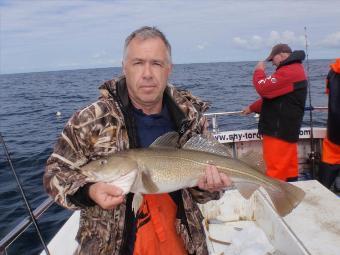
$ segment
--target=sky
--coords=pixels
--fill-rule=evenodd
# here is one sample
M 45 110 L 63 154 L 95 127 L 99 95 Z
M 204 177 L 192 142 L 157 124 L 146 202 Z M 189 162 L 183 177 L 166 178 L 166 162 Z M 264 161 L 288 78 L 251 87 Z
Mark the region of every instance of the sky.
M 128 0 L 122 1 L 96 0 L 27 0 L 23 1 L 11 0 L 0 0 L 0 74 L 107 67 L 121 66 L 123 44 L 126 37 L 134 30 L 144 25 L 157 27 L 166 35 L 172 46 L 173 64 L 246 61 L 255 61 L 265 59 L 275 43 L 287 43 L 295 50 L 306 49 L 306 35 L 308 44 L 307 51 L 309 59 L 334 59 L 340 56 L 340 0 L 287 0 L 283 1 L 247 0 L 167 0 Z

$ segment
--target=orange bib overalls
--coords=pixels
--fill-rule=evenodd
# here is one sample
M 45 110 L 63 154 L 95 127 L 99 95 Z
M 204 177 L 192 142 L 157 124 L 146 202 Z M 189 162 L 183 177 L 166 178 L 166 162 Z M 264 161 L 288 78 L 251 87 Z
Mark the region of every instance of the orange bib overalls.
M 137 228 L 136 239 L 134 249 L 134 255 L 187 255 L 182 239 L 176 232 L 175 224 L 177 207 L 168 193 L 164 194 L 151 194 L 143 195 L 143 203 L 137 214 Z

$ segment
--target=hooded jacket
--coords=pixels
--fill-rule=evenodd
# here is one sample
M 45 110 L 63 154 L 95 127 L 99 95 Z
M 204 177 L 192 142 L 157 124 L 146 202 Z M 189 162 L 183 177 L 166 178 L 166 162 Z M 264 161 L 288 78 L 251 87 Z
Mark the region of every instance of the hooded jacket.
M 123 203 L 111 210 L 105 210 L 89 201 L 74 199 L 75 194 L 88 184 L 86 177 L 80 173 L 77 169 L 91 160 L 112 154 L 118 151 L 138 147 L 134 122 L 129 113 L 131 107 L 125 83 L 125 76 L 118 79 L 105 82 L 100 88 L 102 96 L 97 101 L 75 113 L 67 123 L 55 146 L 53 153 L 48 159 L 44 177 L 44 185 L 47 192 L 57 203 L 66 208 L 74 210 L 81 209 L 81 214 L 79 230 L 76 238 L 80 245 L 76 254 L 86 254 L 117 255 L 123 254 L 126 243 L 127 232 L 129 228 L 129 216 L 131 212 L 131 201 L 132 194 L 127 195 Z M 181 190 L 181 195 L 177 205 L 176 230 L 180 235 L 189 254 L 208 254 L 202 222 L 203 217 L 196 203 L 204 203 L 214 199 L 219 199 L 220 195 L 218 192 L 211 193 L 195 188 Z M 164 101 L 168 106 L 170 113 L 180 135 L 179 144 L 183 145 L 189 138 L 198 133 L 207 134 L 207 120 L 202 114 L 208 107 L 206 103 L 191 95 L 188 91 L 178 90 L 169 83 L 164 94 Z
M 305 58 L 305 54 L 304 51 L 293 51 L 287 59 L 280 64 L 272 75 L 266 77 L 264 70 L 260 69 L 255 70 L 253 77 L 253 83 L 256 90 L 261 97 L 261 99 L 252 104 L 249 108 L 253 111 L 260 112 L 259 127 L 259 133 L 281 139 L 288 142 L 297 142 L 302 121 L 307 93 L 307 81 L 302 62 Z

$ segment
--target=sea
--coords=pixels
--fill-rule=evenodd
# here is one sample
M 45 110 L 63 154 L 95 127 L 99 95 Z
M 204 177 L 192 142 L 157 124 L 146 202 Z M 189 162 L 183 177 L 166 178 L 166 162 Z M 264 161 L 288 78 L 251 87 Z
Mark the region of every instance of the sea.
M 34 209 L 48 197 L 43 187 L 42 178 L 47 158 L 52 153 L 53 147 L 65 124 L 74 112 L 96 100 L 99 94 L 98 88 L 103 82 L 121 74 L 121 68 L 104 68 L 9 74 L 0 75 L 0 130 L 10 155 L 11 161 L 18 176 L 23 190 L 31 208 Z M 252 75 L 256 62 L 220 62 L 215 63 L 175 64 L 170 80 L 176 87 L 189 90 L 194 94 L 209 102 L 210 106 L 209 112 L 240 111 L 259 97 L 252 85 Z M 29 215 L 6 157 L 2 143 L 0 149 L 0 240 Z M 327 97 L 325 93 L 325 81 L 329 68 L 329 64 L 334 60 L 309 60 L 308 66 L 305 61 L 305 68 L 308 72 L 310 95 L 307 99 L 307 105 L 317 106 L 327 106 Z M 72 212 L 54 204 L 38 220 L 38 225 L 46 242 L 50 240 Z M 31 225 L 7 250 L 7 254 L 39 254 L 43 248 L 39 241 L 38 234 Z M 257 119 L 252 116 L 231 115 L 218 118 L 220 131 L 257 128 Z M 313 111 L 312 118 L 314 127 L 325 127 L 327 116 L 326 111 Z M 311 122 L 310 115 L 306 110 L 303 126 L 309 126 Z M 267 69 L 268 75 L 275 70 L 269 63 Z

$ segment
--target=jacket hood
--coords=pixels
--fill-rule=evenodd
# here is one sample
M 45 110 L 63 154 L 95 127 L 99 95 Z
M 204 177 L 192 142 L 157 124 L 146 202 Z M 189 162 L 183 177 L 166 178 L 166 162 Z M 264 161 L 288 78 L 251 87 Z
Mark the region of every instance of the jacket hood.
M 330 65 L 331 69 L 335 72 L 339 74 L 340 74 L 340 58 L 337 58 L 335 62 Z
M 283 66 L 288 65 L 294 63 L 302 63 L 303 59 L 304 61 L 306 56 L 304 51 L 302 50 L 296 50 L 298 51 L 293 51 L 287 59 L 281 62 L 277 69 Z

